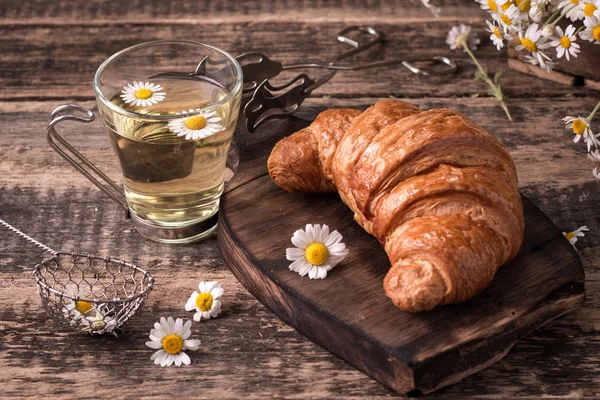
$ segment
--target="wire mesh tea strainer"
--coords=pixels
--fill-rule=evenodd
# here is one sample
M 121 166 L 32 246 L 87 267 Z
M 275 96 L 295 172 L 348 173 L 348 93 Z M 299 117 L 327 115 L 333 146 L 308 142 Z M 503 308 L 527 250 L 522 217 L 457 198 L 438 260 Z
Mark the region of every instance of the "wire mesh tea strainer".
M 133 264 L 120 260 L 68 252 L 58 252 L 34 239 L 0 219 L 0 224 L 37 246 L 51 253 L 52 257 L 44 260 L 35 266 L 33 272 L 44 307 L 53 320 L 78 332 L 93 334 L 112 333 L 131 317 L 143 303 L 154 286 L 154 279 L 149 272 L 142 269 Z

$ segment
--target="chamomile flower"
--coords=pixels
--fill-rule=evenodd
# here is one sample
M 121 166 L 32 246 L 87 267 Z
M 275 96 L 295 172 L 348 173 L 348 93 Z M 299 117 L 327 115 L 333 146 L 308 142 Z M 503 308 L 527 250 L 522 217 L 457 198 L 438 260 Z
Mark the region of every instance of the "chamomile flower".
M 530 55 L 526 55 L 522 57 L 524 61 L 540 68 L 544 70 L 548 73 L 551 73 L 557 64 L 557 63 L 551 60 L 546 60 L 543 66 L 539 63 L 538 59 L 533 57 Z
M 593 175 L 595 178 L 600 180 L 600 174 L 597 170 L 597 168 L 596 166 L 593 170 Z
M 430 3 L 431 0 L 421 0 L 422 4 L 427 8 L 428 8 L 433 16 L 438 17 L 439 17 L 441 10 L 441 8 L 435 6 Z
M 600 150 L 596 149 L 588 153 L 587 157 L 591 160 L 596 162 L 600 162 Z
M 542 4 L 538 3 L 533 3 L 530 7 L 528 14 L 529 18 L 535 23 L 539 23 L 542 21 L 544 14 L 544 7 Z
M 188 311 L 196 310 L 193 319 L 197 322 L 201 321 L 202 318 L 206 319 L 215 318 L 221 313 L 221 300 L 216 300 L 223 295 L 224 291 L 220 283 L 216 282 L 207 282 L 203 281 L 198 284 L 199 291 L 194 291 L 188 300 L 185 306 L 185 310 Z
M 499 10 L 506 10 L 511 4 L 509 0 L 477 0 L 479 3 L 482 9 L 488 11 L 492 13 L 498 13 Z
M 189 357 L 183 350 L 189 350 L 193 351 L 197 350 L 201 342 L 200 340 L 190 340 L 192 321 L 188 321 L 184 324 L 182 319 L 178 317 L 175 322 L 171 316 L 167 319 L 161 316 L 160 322 L 156 322 L 148 337 L 152 340 L 146 342 L 146 346 L 158 350 L 151 357 L 155 364 L 162 367 L 174 364 L 179 367 L 183 364 L 188 365 L 192 362 Z
M 532 58 L 537 60 L 540 66 L 544 68 L 546 63 L 552 59 L 542 51 L 552 46 L 548 41 L 548 39 L 542 36 L 542 32 L 539 28 L 538 24 L 531 24 L 524 34 L 520 33 L 520 45 L 516 46 L 516 50 L 520 51 L 524 49 L 529 52 Z
M 85 325 L 80 331 L 90 333 L 94 334 L 113 333 L 116 337 L 116 333 L 114 333 L 117 323 L 115 319 L 102 313 L 98 311 L 92 316 L 85 317 L 86 321 Z
M 593 42 L 600 45 L 600 17 L 591 17 L 584 20 L 585 29 L 580 33 L 580 37 L 584 40 L 589 40 L 587 41 Z
M 522 15 L 518 7 L 511 5 L 509 8 L 496 14 L 493 14 L 494 19 L 502 26 L 505 33 L 512 32 L 521 32 L 521 23 L 525 18 L 527 16 Z
M 302 276 L 308 275 L 310 279 L 323 279 L 327 277 L 327 272 L 331 270 L 347 256 L 348 250 L 342 241 L 343 237 L 338 231 L 329 232 L 329 227 L 326 225 L 314 224 L 307 224 L 304 230 L 300 229 L 295 232 L 291 240 L 295 247 L 286 249 L 286 259 L 293 262 L 289 267 L 290 270 L 297 272 Z
M 85 325 L 85 316 L 89 314 L 90 316 L 94 311 L 91 303 L 83 300 L 80 300 L 76 302 L 66 299 L 66 303 L 62 309 L 65 319 L 69 320 L 69 324 L 72 326 L 77 325 L 75 324 Z
M 585 18 L 589 18 L 593 17 L 600 18 L 600 0 L 581 0 L 580 5 L 581 6 L 584 17 Z
M 453 51 L 458 48 L 462 48 L 462 44 L 464 43 L 472 50 L 477 50 L 477 45 L 481 42 L 476 36 L 471 34 L 472 28 L 467 25 L 462 24 L 452 27 L 448 34 L 446 42 L 450 47 Z
M 568 116 L 563 119 L 566 129 L 571 129 L 575 135 L 573 142 L 577 143 L 583 138 L 587 145 L 588 151 L 589 152 L 592 146 L 597 147 L 599 143 L 596 137 L 594 136 L 589 123 L 588 120 L 579 116 L 577 117 Z
M 575 22 L 584 18 L 584 14 L 579 0 L 562 0 L 558 5 L 558 9 L 561 9 L 561 14 L 565 16 L 572 21 Z
M 556 30 L 554 25 L 548 24 L 546 26 L 545 24 L 541 30 L 542 34 L 542 37 L 547 38 L 551 38 L 552 36 L 556 36 Z
M 210 113 L 194 115 L 173 120 L 168 123 L 168 128 L 179 137 L 185 136 L 185 140 L 193 140 L 204 139 L 217 133 L 223 130 L 222 118 L 217 116 L 215 112 Z M 194 110 L 193 109 L 176 114 L 184 116 L 191 113 L 199 112 L 199 109 Z
M 150 82 L 134 81 L 134 82 L 126 84 L 123 88 L 120 96 L 127 105 L 136 106 L 148 107 L 165 99 L 166 93 L 162 92 L 163 88 L 162 86 Z
M 558 58 L 565 56 L 567 60 L 570 60 L 570 56 L 577 57 L 577 55 L 580 51 L 580 48 L 579 44 L 575 43 L 577 38 L 575 34 L 575 28 L 573 25 L 569 25 L 563 33 L 562 27 L 556 26 L 556 36 L 552 38 L 551 45 L 556 48 Z
M 589 228 L 586 226 L 581 226 L 581 227 L 571 232 L 562 232 L 564 236 L 568 239 L 571 244 L 575 247 L 575 243 L 579 240 L 577 239 L 585 236 L 584 232 L 588 232 Z
M 487 26 L 488 24 L 487 32 L 491 33 L 490 38 L 490 39 L 496 47 L 498 51 L 499 50 L 504 47 L 504 44 L 503 35 L 499 27 L 494 23 L 492 23 L 488 21 L 486 21 Z

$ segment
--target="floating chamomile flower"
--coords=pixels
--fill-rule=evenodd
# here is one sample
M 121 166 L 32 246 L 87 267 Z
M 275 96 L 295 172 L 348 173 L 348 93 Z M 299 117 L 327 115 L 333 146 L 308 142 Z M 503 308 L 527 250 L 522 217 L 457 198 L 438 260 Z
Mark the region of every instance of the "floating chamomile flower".
M 584 20 L 585 29 L 580 33 L 580 37 L 585 40 L 596 43 L 596 44 L 600 44 L 600 17 L 591 17 Z
M 199 292 L 195 290 L 188 300 L 185 306 L 185 310 L 188 311 L 197 310 L 193 317 L 194 321 L 199 322 L 202 318 L 206 319 L 215 318 L 221 313 L 221 300 L 216 300 L 223 295 L 224 291 L 220 283 L 212 281 L 208 282 L 203 281 L 198 284 Z
M 329 228 L 327 225 L 311 224 L 307 224 L 305 230 L 300 229 L 295 232 L 291 240 L 295 248 L 286 248 L 286 259 L 293 262 L 289 267 L 290 270 L 297 272 L 302 276 L 308 275 L 310 279 L 323 279 L 327 277 L 327 272 L 331 270 L 347 256 L 348 250 L 342 241 L 343 237 L 338 231 L 329 232 Z
M 586 226 L 582 226 L 574 231 L 566 233 L 567 232 L 562 232 L 564 236 L 568 239 L 571 244 L 575 247 L 575 243 L 576 243 L 579 237 L 583 237 L 585 236 L 584 232 L 588 232 L 589 228 Z
M 162 92 L 163 88 L 162 86 L 149 82 L 135 81 L 131 83 L 128 83 L 123 87 L 121 97 L 125 103 L 134 106 L 148 107 L 165 99 L 166 93 Z
M 503 35 L 498 26 L 494 23 L 492 23 L 486 20 L 486 24 L 489 26 L 487 30 L 490 34 L 491 32 L 490 39 L 496 46 L 497 50 L 499 50 L 504 47 L 504 44 Z
M 563 33 L 562 28 L 558 26 L 555 28 L 556 36 L 552 38 L 551 45 L 556 48 L 558 58 L 565 56 L 567 60 L 570 60 L 570 56 L 577 57 L 577 55 L 580 51 L 580 46 L 575 42 L 577 38 L 575 34 L 575 28 L 573 25 L 569 25 Z
M 582 137 L 586 143 L 589 152 L 593 144 L 596 148 L 599 143 L 592 131 L 587 119 L 583 118 L 579 116 L 577 117 L 568 116 L 563 119 L 565 125 L 565 129 L 572 129 L 575 136 L 573 141 L 576 143 L 580 141 Z
M 193 351 L 197 350 L 201 342 L 200 340 L 190 340 L 192 321 L 187 321 L 184 325 L 182 319 L 178 317 L 175 322 L 171 316 L 167 319 L 161 316 L 160 323 L 156 322 L 149 336 L 151 341 L 146 342 L 146 346 L 158 350 L 151 357 L 155 365 L 168 366 L 174 364 L 179 367 L 183 364 L 188 365 L 192 362 L 189 357 L 183 350 L 189 350 Z
M 174 120 L 168 123 L 169 129 L 178 136 L 181 137 L 185 136 L 185 140 L 193 140 L 204 139 L 217 133 L 223 130 L 222 118 L 215 116 L 215 112 L 195 115 Z M 184 111 L 176 114 L 184 116 L 188 114 L 200 111 L 200 109 L 191 109 L 188 111 Z

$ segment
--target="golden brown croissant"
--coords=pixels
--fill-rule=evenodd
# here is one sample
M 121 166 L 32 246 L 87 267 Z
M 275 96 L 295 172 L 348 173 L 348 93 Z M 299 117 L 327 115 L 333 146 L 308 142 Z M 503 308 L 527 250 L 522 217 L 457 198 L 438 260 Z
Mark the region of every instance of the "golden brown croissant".
M 378 239 L 389 256 L 391 268 L 383 281 L 386 294 L 401 309 L 412 312 L 432 309 L 437 305 L 463 302 L 482 291 L 492 280 L 498 268 L 516 255 L 523 239 L 524 219 L 514 163 L 502 143 L 463 115 L 447 109 L 435 109 L 423 112 L 411 105 L 400 101 L 386 100 L 377 103 L 362 113 L 352 109 L 332 109 L 321 113 L 310 126 L 280 141 L 273 150 L 268 161 L 269 174 L 278 185 L 288 191 L 337 192 L 354 213 L 356 221 L 368 232 Z

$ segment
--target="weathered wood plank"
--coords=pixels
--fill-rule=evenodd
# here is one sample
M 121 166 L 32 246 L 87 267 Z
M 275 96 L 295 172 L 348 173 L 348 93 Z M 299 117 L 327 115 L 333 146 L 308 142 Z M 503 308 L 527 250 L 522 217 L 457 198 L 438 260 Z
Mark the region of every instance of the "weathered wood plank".
M 55 24 L 59 25 L 84 23 L 89 25 L 131 23 L 194 23 L 201 24 L 280 21 L 286 20 L 323 21 L 355 21 L 359 23 L 389 21 L 396 22 L 400 17 L 404 20 L 413 19 L 434 19 L 428 10 L 424 8 L 419 0 L 346 0 L 322 1 L 302 0 L 298 1 L 280 0 L 255 0 L 245 1 L 227 0 L 215 2 L 191 2 L 183 0 L 176 0 L 167 2 L 156 0 L 149 1 L 137 0 L 117 4 L 100 0 L 76 0 L 68 2 L 52 2 L 41 0 L 36 0 L 25 2 L 14 0 L 5 0 L 0 11 L 0 24 Z M 471 17 L 480 14 L 479 7 L 471 0 L 433 0 L 433 4 L 440 4 L 443 8 L 441 18 Z
M 109 56 L 119 50 L 138 43 L 155 39 L 192 39 L 208 42 L 236 54 L 252 50 L 266 52 L 274 59 L 287 63 L 303 60 L 329 60 L 345 48 L 335 42 L 336 32 L 345 25 L 336 23 L 274 22 L 267 24 L 258 23 L 218 24 L 207 29 L 206 25 L 178 24 L 163 25 L 129 24 L 110 26 L 8 26 L 0 37 L 2 68 L 0 72 L 0 100 L 80 100 L 93 99 L 92 80 L 96 69 Z M 464 97 L 486 94 L 486 85 L 473 79 L 474 68 L 468 56 L 461 52 L 452 52 L 445 43 L 447 31 L 459 21 L 421 22 L 400 22 L 392 24 L 373 24 L 388 38 L 379 55 L 373 50 L 364 58 L 375 59 L 394 57 L 429 57 L 446 54 L 458 63 L 459 69 L 456 74 L 440 77 L 416 77 L 403 67 L 393 67 L 364 71 L 339 73 L 331 82 L 315 91 L 315 95 L 325 95 L 347 97 L 385 97 L 391 95 L 410 98 L 431 97 Z M 559 97 L 575 93 L 580 96 L 593 94 L 590 89 L 551 85 L 546 81 L 508 70 L 502 80 L 502 86 L 507 95 L 514 98 L 548 96 Z M 492 72 L 507 70 L 507 58 L 503 52 L 498 52 L 486 37 L 477 53 Z M 482 22 L 476 28 L 480 36 L 484 35 Z M 305 37 L 311 37 L 311 46 L 306 45 Z M 319 71 L 312 71 L 311 76 L 319 76 Z M 288 73 L 280 79 L 288 79 L 292 74 Z M 23 57 L 22 50 L 27 48 L 27 56 Z M 64 40 L 65 37 L 78 40 Z
M 316 58 L 327 58 L 339 50 L 328 47 L 337 29 L 348 24 L 375 23 L 391 37 L 385 55 L 423 54 L 423 48 L 456 58 L 462 70 L 450 80 L 419 80 L 400 71 L 341 74 L 314 94 L 341 98 L 310 98 L 298 114 L 309 119 L 326 106 L 365 106 L 391 94 L 427 107 L 451 106 L 473 117 L 504 140 L 518 164 L 522 191 L 565 230 L 587 223 L 592 230 L 578 245 L 586 273 L 586 307 L 557 320 L 517 343 L 506 358 L 488 369 L 431 396 L 442 398 L 486 398 L 593 397 L 600 394 L 598 343 L 600 323 L 599 251 L 593 246 L 599 239 L 600 217 L 594 210 L 600 198 L 581 145 L 573 145 L 559 118 L 591 110 L 598 98 L 594 91 L 559 86 L 510 71 L 503 80 L 516 123 L 510 125 L 491 99 L 468 99 L 471 94 L 483 95 L 486 87 L 471 79 L 474 70 L 465 56 L 449 52 L 444 42 L 448 27 L 460 22 L 473 24 L 485 43 L 476 55 L 494 72 L 507 68 L 505 55 L 496 51 L 483 35 L 483 14 L 471 0 L 431 0 L 444 8 L 441 19 L 433 19 L 417 0 L 302 0 L 190 2 L 184 0 L 109 2 L 101 0 L 44 1 L 3 0 L 0 10 L 0 122 L 4 128 L 0 137 L 0 215 L 48 244 L 131 259 L 151 269 L 160 283 L 139 317 L 133 319 L 119 339 L 77 337 L 47 325 L 27 267 L 44 255 L 12 235 L 0 230 L 0 396 L 107 397 L 166 397 L 178 393 L 182 397 L 211 398 L 390 398 L 393 393 L 301 337 L 252 298 L 224 267 L 214 239 L 188 247 L 170 247 L 143 240 L 123 217 L 121 210 L 47 148 L 42 132 L 52 108 L 70 100 L 93 106 L 91 82 L 95 69 L 107 56 L 126 46 L 157 38 L 190 38 L 215 44 L 235 53 L 250 49 L 265 50 L 275 58 L 290 62 L 309 54 L 305 43 L 308 36 Z M 163 369 L 150 365 L 150 351 L 143 345 L 154 318 L 162 315 L 191 316 L 183 311 L 182 303 L 199 279 L 218 279 L 227 286 L 223 318 L 194 327 L 204 344 L 193 356 L 194 366 L 184 369 Z M 69 138 L 118 180 L 119 169 L 99 121 L 86 127 L 64 125 Z

